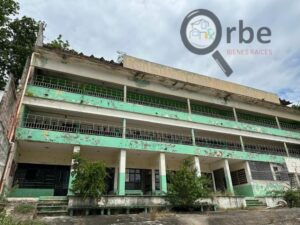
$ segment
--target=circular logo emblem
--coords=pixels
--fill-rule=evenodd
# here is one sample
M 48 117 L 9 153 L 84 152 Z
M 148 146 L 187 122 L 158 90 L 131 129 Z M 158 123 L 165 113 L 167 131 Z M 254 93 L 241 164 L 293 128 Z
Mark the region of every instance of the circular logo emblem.
M 201 55 L 206 54 L 214 50 L 220 42 L 222 33 L 221 25 L 219 19 L 211 12 L 207 10 L 203 9 L 199 9 L 191 12 L 186 16 L 181 26 L 180 35 L 181 33 L 181 38 L 186 48 L 192 52 Z

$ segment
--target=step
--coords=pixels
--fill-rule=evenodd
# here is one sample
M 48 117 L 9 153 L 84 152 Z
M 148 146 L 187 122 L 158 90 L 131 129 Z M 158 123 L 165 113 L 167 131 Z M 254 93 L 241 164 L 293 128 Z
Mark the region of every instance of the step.
M 63 205 L 68 205 L 68 202 L 38 202 L 38 206 L 48 206 Z
M 64 205 L 66 206 L 37 206 L 37 210 L 40 211 L 50 211 L 63 210 L 67 210 L 68 206 Z
M 45 201 L 50 200 L 66 200 L 67 202 L 68 198 L 67 196 L 42 196 L 38 198 L 40 199 L 38 200 L 47 200 Z
M 57 210 L 55 211 L 39 211 L 38 210 L 37 215 L 50 216 L 66 215 L 68 215 L 68 211 L 66 210 Z

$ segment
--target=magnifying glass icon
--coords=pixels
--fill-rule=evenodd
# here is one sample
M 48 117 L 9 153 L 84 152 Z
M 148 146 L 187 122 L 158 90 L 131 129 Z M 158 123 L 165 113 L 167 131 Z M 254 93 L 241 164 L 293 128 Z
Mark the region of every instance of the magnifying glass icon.
M 214 51 L 212 56 L 224 73 L 228 77 L 234 72 L 229 65 L 220 53 L 216 48 L 220 42 L 222 34 L 222 30 L 220 21 L 215 14 L 208 10 L 204 9 L 198 9 L 189 13 L 184 19 L 181 26 L 180 32 L 182 41 L 187 49 L 196 54 L 200 55 L 204 55 Z

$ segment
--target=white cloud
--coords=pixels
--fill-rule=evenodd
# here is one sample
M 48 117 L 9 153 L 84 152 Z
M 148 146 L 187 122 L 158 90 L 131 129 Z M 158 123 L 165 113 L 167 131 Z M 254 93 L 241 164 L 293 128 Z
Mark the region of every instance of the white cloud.
M 54 39 L 60 34 L 71 43 L 73 48 L 88 55 L 102 56 L 108 59 L 116 59 L 116 51 L 119 50 L 140 58 L 214 77 L 277 93 L 282 97 L 295 101 L 300 101 L 300 47 L 299 43 L 300 33 L 298 26 L 300 19 L 300 5 L 297 0 L 292 0 L 287 3 L 279 0 L 257 1 L 203 1 L 196 0 L 192 1 L 158 0 L 133 0 L 125 1 L 117 0 L 107 1 L 101 0 L 88 1 L 78 0 L 68 1 L 54 0 L 50 1 L 36 0 L 20 0 L 21 13 L 46 22 L 47 26 L 45 34 L 48 41 Z M 233 75 L 227 79 L 210 55 L 200 56 L 192 54 L 183 46 L 179 33 L 182 20 L 188 12 L 199 8 L 205 8 L 214 12 L 219 18 L 223 27 L 223 37 L 218 49 L 224 56 L 234 70 Z M 250 45 L 240 45 L 234 37 L 234 43 L 226 44 L 224 31 L 227 26 L 237 26 L 239 18 L 244 20 L 244 24 L 256 29 L 262 26 L 269 26 L 272 31 L 271 44 L 263 45 L 255 41 Z M 226 56 L 226 50 L 233 48 L 268 48 L 273 50 L 273 56 Z

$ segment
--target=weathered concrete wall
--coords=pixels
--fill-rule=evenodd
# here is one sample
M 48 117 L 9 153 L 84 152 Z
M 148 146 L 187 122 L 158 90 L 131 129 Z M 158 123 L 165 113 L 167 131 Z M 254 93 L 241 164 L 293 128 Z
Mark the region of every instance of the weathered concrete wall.
M 11 131 L 13 126 L 13 122 L 15 113 L 14 114 L 17 103 L 17 99 L 15 91 L 15 87 L 13 79 L 10 79 L 4 90 L 3 95 L 0 102 L 0 178 L 2 178 L 4 172 L 4 168 L 6 163 L 10 147 L 9 139 L 9 135 Z

